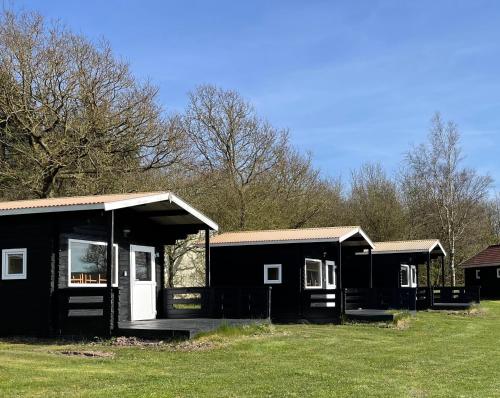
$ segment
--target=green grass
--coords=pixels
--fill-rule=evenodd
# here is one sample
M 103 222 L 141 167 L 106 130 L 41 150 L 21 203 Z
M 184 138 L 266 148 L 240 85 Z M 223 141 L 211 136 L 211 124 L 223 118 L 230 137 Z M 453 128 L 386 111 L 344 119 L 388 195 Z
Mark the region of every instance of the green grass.
M 107 342 L 96 344 L 33 344 L 0 340 L 0 396 L 36 396 L 133 397 L 137 396 L 156 397 L 357 397 L 500 397 L 500 302 L 487 302 L 470 314 L 454 314 L 435 312 L 421 312 L 408 320 L 406 327 L 359 324 L 339 325 L 305 325 L 265 326 L 237 329 L 226 327 L 213 334 L 202 336 L 193 342 L 143 347 L 116 347 Z M 60 351 L 83 351 L 114 352 L 113 358 L 93 358 L 62 355 Z

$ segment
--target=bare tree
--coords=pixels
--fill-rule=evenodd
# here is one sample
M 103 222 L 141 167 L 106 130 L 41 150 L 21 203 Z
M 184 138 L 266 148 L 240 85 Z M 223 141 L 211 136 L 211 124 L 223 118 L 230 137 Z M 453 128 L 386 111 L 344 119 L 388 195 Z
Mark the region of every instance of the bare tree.
M 140 84 L 133 78 L 126 63 L 116 59 L 107 43 L 94 44 L 57 24 L 47 24 L 39 14 L 33 13 L 14 14 L 6 11 L 0 17 L 0 186 L 5 192 L 14 186 L 27 196 L 47 197 L 61 194 L 85 191 L 89 179 L 105 179 L 106 183 L 100 185 L 99 190 L 107 190 L 118 174 L 141 171 L 167 166 L 178 161 L 183 145 L 178 119 L 164 117 L 161 108 L 155 103 L 157 89 L 149 84 Z
M 205 280 L 204 248 L 200 244 L 201 238 L 200 234 L 195 234 L 187 237 L 186 239 L 180 240 L 173 245 L 166 246 L 165 251 L 165 258 L 167 266 L 166 273 L 166 284 L 169 288 L 181 286 L 204 286 Z
M 352 172 L 351 177 L 351 188 L 348 200 L 348 206 L 351 223 L 362 225 L 373 239 L 382 240 L 400 239 L 405 234 L 405 213 L 396 182 L 389 179 L 380 164 L 363 164 L 360 169 Z
M 236 92 L 223 90 L 213 86 L 205 85 L 200 87 L 188 96 L 190 100 L 185 116 L 185 128 L 193 147 L 194 166 L 198 169 L 198 174 L 209 175 L 212 183 L 217 185 L 226 187 L 225 194 L 236 197 L 226 198 L 237 207 L 236 222 L 235 228 L 243 229 L 247 226 L 248 206 L 252 196 L 248 194 L 253 184 L 276 165 L 281 157 L 287 141 L 287 131 L 276 129 L 258 117 L 251 105 L 247 102 Z
M 462 166 L 463 158 L 460 143 L 460 135 L 455 123 L 451 122 L 445 124 L 438 113 L 433 118 L 428 143 L 419 146 L 408 152 L 405 158 L 406 165 L 403 177 L 402 184 L 409 207 L 413 209 L 411 213 L 420 215 L 422 221 L 421 226 L 425 228 L 431 228 L 435 225 L 439 226 L 439 231 L 449 252 L 448 261 L 451 273 L 451 281 L 454 286 L 456 282 L 456 268 L 457 244 L 470 229 L 475 220 L 475 216 L 482 208 L 492 182 L 491 177 L 478 175 L 475 170 Z

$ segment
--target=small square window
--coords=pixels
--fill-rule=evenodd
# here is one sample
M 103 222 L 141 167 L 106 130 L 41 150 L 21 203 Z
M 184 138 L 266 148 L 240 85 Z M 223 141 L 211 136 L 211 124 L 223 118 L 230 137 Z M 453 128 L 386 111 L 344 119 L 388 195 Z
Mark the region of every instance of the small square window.
M 480 270 L 476 270 L 475 273 L 476 279 L 479 280 L 480 278 Z
M 2 251 L 2 279 L 6 280 L 27 279 L 26 265 L 27 249 L 6 249 Z
M 267 284 L 278 284 L 282 283 L 281 264 L 265 264 L 264 267 L 264 283 Z

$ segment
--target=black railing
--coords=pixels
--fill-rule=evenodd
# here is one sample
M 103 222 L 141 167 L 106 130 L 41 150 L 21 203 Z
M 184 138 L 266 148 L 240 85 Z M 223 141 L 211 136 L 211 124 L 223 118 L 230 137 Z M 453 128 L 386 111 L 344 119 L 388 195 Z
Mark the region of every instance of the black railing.
M 346 288 L 344 291 L 344 310 L 363 309 L 400 309 L 412 311 L 416 310 L 416 297 L 417 293 L 415 288 Z
M 432 304 L 438 303 L 442 304 L 455 303 L 480 303 L 480 286 L 454 287 L 439 287 L 437 286 L 432 288 L 432 293 L 433 299 Z
M 168 288 L 163 291 L 164 307 L 164 311 L 163 316 L 167 318 L 258 318 L 262 319 L 269 318 L 271 314 L 271 287 L 251 287 L 245 288 L 223 287 L 210 288 L 202 287 L 190 287 L 188 288 Z
M 106 296 L 107 287 L 74 287 L 72 288 L 65 288 L 57 290 L 57 301 L 58 321 L 57 326 L 59 334 L 66 335 L 108 335 L 117 322 L 118 312 L 119 298 L 118 288 L 112 288 L 112 293 L 111 320 L 105 316 Z

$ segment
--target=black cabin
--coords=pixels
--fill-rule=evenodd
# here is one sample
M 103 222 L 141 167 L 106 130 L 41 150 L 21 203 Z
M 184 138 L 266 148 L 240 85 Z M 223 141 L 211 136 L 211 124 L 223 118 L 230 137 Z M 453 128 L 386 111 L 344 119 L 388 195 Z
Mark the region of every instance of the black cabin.
M 461 264 L 464 269 L 465 279 L 465 286 L 480 286 L 481 297 L 485 298 L 496 299 L 500 298 L 500 245 L 492 245 L 483 250 Z
M 368 237 L 359 226 L 351 227 L 312 228 L 303 229 L 235 232 L 226 233 L 213 237 L 210 243 L 211 268 L 210 285 L 215 288 L 220 287 L 258 287 L 267 286 L 271 288 L 271 319 L 280 321 L 311 320 L 333 321 L 339 318 L 342 311 L 341 291 L 345 279 L 344 275 L 351 267 L 364 268 L 361 277 L 368 278 L 370 262 L 369 258 L 362 264 L 355 263 L 356 254 L 366 250 L 370 252 L 374 246 Z
M 2 256 L 2 272 L 0 282 L 0 334 L 29 334 L 33 335 L 82 334 L 110 335 L 118 326 L 119 322 L 160 318 L 163 314 L 164 265 L 164 246 L 201 230 L 217 230 L 216 224 L 172 193 L 156 192 L 4 202 L 0 203 L 0 248 Z

